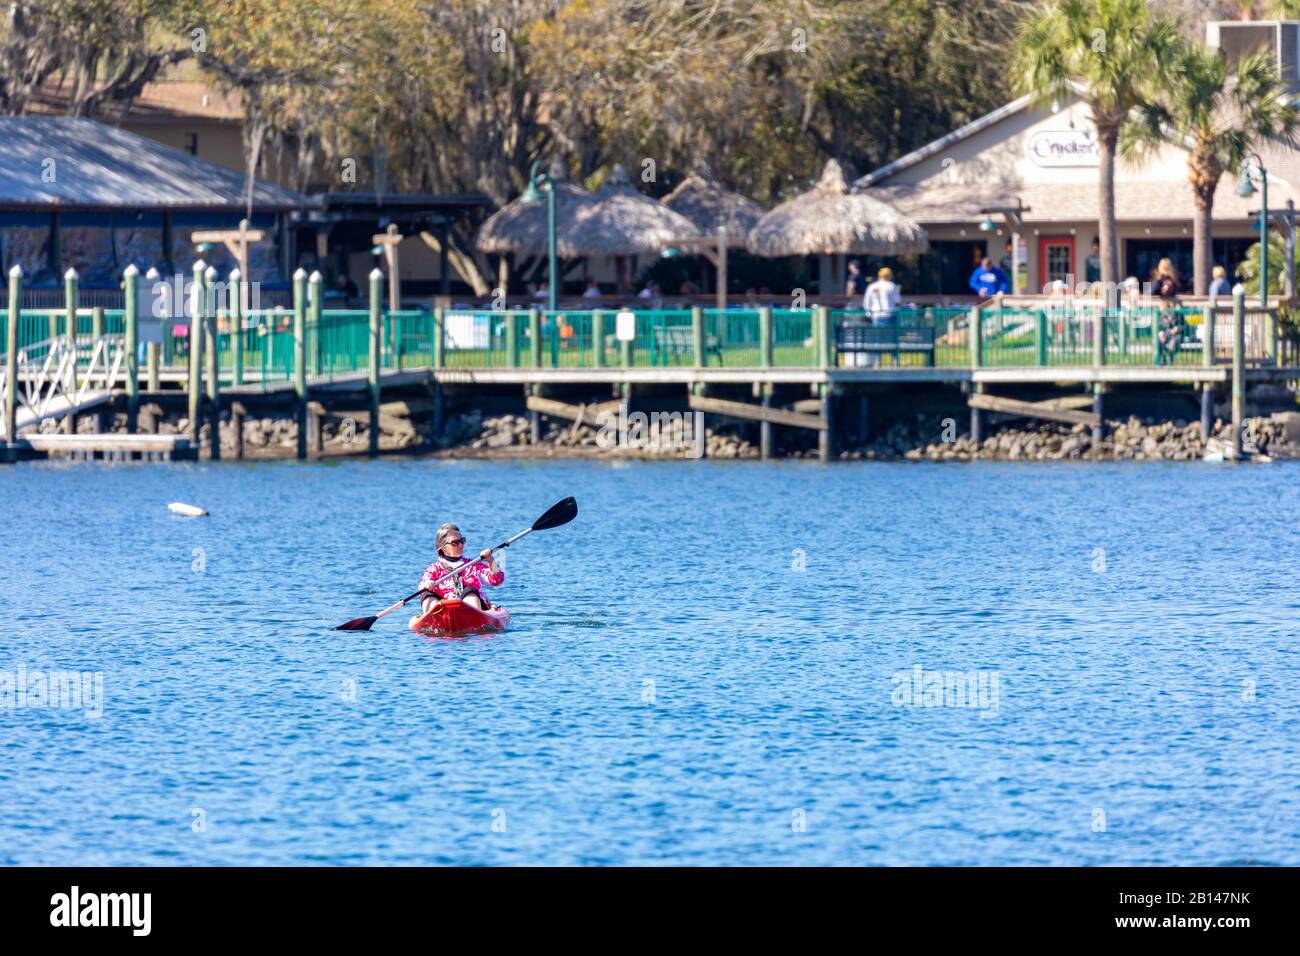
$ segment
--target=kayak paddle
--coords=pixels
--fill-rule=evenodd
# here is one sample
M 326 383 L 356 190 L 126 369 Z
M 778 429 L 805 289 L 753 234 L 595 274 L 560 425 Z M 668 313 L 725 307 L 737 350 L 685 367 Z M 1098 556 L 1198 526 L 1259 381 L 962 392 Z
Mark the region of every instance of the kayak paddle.
M 576 500 L 572 497 L 567 497 L 554 505 L 535 521 L 532 526 L 491 549 L 494 553 L 506 548 L 532 532 L 546 530 L 561 526 L 571 521 L 577 514 Z M 344 631 L 368 631 L 378 619 L 404 606 L 410 601 L 426 593 L 427 589 L 420 589 L 377 614 L 352 620 L 335 628 Z M 475 563 L 477 559 L 468 561 L 457 568 L 447 572 L 431 582 L 431 586 L 459 574 Z

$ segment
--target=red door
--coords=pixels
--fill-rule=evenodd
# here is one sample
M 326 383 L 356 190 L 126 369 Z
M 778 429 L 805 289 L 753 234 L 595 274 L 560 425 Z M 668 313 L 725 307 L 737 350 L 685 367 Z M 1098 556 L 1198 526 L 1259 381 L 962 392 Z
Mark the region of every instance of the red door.
M 1073 292 L 1074 280 L 1074 265 L 1075 237 L 1067 236 L 1042 236 L 1039 240 L 1039 271 L 1040 287 L 1045 288 L 1057 280 L 1064 281 Z

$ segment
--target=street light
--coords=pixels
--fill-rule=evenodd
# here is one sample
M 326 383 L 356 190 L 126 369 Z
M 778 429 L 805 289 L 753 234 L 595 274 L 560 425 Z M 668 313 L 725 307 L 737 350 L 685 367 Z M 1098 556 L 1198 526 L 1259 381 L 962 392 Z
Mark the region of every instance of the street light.
M 558 311 L 558 276 L 556 228 L 556 191 L 550 175 L 540 169 L 542 163 L 540 159 L 533 163 L 530 172 L 528 185 L 520 200 L 524 204 L 532 204 L 542 201 L 544 192 L 547 205 L 548 227 L 548 309 L 552 312 Z
M 1262 211 L 1260 219 L 1260 244 L 1261 248 L 1260 283 L 1261 308 L 1267 308 L 1268 270 L 1268 195 L 1267 191 L 1268 175 L 1257 152 L 1246 156 L 1242 168 L 1240 181 L 1236 191 L 1236 195 L 1246 198 L 1253 196 L 1256 191 L 1250 177 L 1250 165 L 1252 161 L 1259 172 L 1261 183 L 1261 201 Z

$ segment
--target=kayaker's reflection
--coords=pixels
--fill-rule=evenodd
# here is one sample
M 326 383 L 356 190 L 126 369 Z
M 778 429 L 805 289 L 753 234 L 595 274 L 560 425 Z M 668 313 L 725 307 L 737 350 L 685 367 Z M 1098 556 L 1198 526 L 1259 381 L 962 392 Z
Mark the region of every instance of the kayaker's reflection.
M 499 586 L 504 582 L 505 573 L 497 564 L 491 550 L 486 548 L 472 564 L 464 555 L 465 540 L 456 524 L 448 523 L 439 528 L 435 542 L 439 558 L 424 571 L 419 588 L 433 593 L 422 599 L 422 611 L 427 614 L 443 599 L 458 598 L 468 606 L 485 610 L 493 606 L 482 592 L 483 586 Z M 466 564 L 471 565 L 455 577 L 447 577 L 435 584 L 436 579 Z

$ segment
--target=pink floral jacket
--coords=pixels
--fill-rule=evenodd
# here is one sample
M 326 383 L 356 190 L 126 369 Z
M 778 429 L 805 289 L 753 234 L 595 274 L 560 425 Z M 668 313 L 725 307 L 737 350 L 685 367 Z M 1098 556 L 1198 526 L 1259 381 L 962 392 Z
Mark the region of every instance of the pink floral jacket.
M 485 561 L 476 559 L 468 569 L 460 573 L 459 578 L 464 580 L 466 588 L 482 592 L 483 585 L 498 586 L 504 582 L 505 575 L 503 570 L 492 572 Z M 434 561 L 424 572 L 419 585 L 422 590 L 429 590 L 429 583 L 449 570 L 438 561 Z M 432 588 L 439 598 L 456 597 L 456 578 L 447 577 Z

